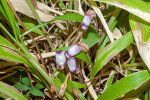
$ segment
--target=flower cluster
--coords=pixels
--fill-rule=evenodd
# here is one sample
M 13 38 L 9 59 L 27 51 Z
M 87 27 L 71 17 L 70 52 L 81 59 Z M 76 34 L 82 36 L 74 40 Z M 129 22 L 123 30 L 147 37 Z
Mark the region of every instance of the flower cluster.
M 75 58 L 74 56 L 78 54 L 82 51 L 87 52 L 88 50 L 88 45 L 87 44 L 82 42 L 78 42 L 77 44 L 71 46 L 65 53 L 65 55 L 61 50 L 56 52 L 56 62 L 57 66 L 61 66 L 60 67 L 65 65 L 66 64 L 66 60 L 69 68 L 70 73 L 71 72 L 75 72 L 76 70 L 76 66 L 77 68 Z M 66 59 L 67 56 L 68 62 Z
M 57 66 L 61 66 L 60 67 L 65 65 L 67 63 L 65 62 L 67 61 L 67 62 L 69 69 L 70 72 L 75 72 L 76 70 L 76 63 L 75 58 L 74 56 L 78 54 L 82 51 L 87 52 L 88 50 L 88 46 L 87 44 L 82 42 L 78 42 L 77 44 L 71 46 L 65 53 L 65 55 L 61 50 L 56 52 L 56 62 Z M 81 28 L 84 30 L 87 30 L 88 26 L 90 25 L 91 21 L 95 16 L 96 18 L 96 13 L 92 10 L 88 10 L 85 14 L 85 15 L 81 24 Z M 66 60 L 66 59 L 67 56 L 67 59 L 69 60 Z

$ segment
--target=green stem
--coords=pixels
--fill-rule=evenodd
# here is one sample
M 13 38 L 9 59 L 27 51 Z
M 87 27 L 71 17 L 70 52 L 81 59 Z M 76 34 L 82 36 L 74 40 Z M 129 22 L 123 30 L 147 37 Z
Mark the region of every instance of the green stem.
M 98 51 L 98 55 L 106 45 L 106 44 L 109 39 L 108 34 L 106 37 L 105 36 L 105 33 L 104 36 L 103 34 L 101 38 L 102 40 L 99 41 L 99 43 L 100 45 L 104 37 L 105 37 L 106 38 L 104 40 Z M 118 21 L 118 19 L 121 14 L 120 13 L 116 13 L 119 15 L 116 15 L 117 17 L 112 24 L 109 25 L 111 25 L 110 28 L 111 33 L 114 29 Z M 119 10 L 119 12 L 120 12 L 120 11 Z
M 41 0 L 42 3 L 44 3 L 44 0 Z
M 139 62 L 137 63 L 125 64 L 120 65 L 123 67 L 131 67 L 142 66 L 146 66 L 144 62 Z
M 74 10 L 78 10 L 79 7 L 78 0 L 74 0 Z
M 107 35 L 104 40 L 98 51 L 98 54 L 101 52 L 106 45 L 106 43 L 107 43 L 109 39 L 108 35 Z M 110 28 L 110 31 L 113 31 L 118 21 L 116 19 L 112 24 Z M 102 37 L 103 38 L 105 35 Z
M 39 16 L 36 11 L 31 1 L 32 0 L 27 0 L 28 3 L 33 13 L 39 24 L 41 24 L 42 23 L 39 17 Z M 51 49 L 55 48 L 54 47 L 51 41 L 50 40 L 46 30 L 44 26 L 41 27 L 41 28 L 45 35 L 45 39 L 46 38 Z
M 85 1 L 86 0 L 82 0 L 81 5 L 83 5 Z
M 72 5 L 73 1 L 71 0 L 70 1 L 70 8 L 72 11 Z
M 98 43 L 98 47 L 99 46 L 101 45 L 103 41 L 106 36 L 105 32 L 104 34 L 103 32 Z
M 10 33 L 2 24 L 1 22 L 0 25 L 0 26 L 7 34 L 15 43 L 16 41 L 16 40 Z

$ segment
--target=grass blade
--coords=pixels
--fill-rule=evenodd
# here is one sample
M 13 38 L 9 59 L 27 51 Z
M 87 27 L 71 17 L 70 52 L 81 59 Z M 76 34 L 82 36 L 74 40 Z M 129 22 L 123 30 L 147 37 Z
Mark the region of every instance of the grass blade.
M 113 71 L 111 72 L 106 84 L 104 91 L 108 89 L 112 84 L 114 76 L 114 73 L 116 72 Z
M 124 9 L 137 16 L 141 18 L 146 21 L 150 22 L 150 11 L 149 6 L 150 8 L 149 2 L 146 2 L 142 0 L 135 0 L 137 1 L 133 0 L 96 0 L 94 1 L 98 1 L 106 3 L 111 4 L 120 8 Z
M 8 85 L 9 84 L 6 84 L 0 81 L 0 92 L 1 92 L 7 95 L 16 100 L 28 100 L 22 95 L 21 94 L 21 93 L 14 91 L 13 87 Z
M 148 41 L 150 37 L 149 30 L 150 32 L 150 26 L 149 26 L 150 24 L 147 22 L 146 22 L 143 20 L 132 14 L 130 14 L 130 26 L 133 33 L 133 35 L 135 39 L 138 49 L 139 52 L 143 60 L 149 69 L 150 69 L 150 63 L 149 58 L 150 54 L 149 50 L 150 46 L 150 41 Z
M 98 56 L 97 54 L 97 58 L 93 69 L 90 76 L 90 79 L 92 79 L 101 68 L 109 61 L 120 52 L 124 49 L 130 44 L 134 41 L 132 40 L 134 40 L 131 32 L 127 33 L 125 34 L 127 35 L 125 35 L 119 39 L 110 44 L 101 51 L 101 54 L 100 52 Z
M 149 72 L 145 70 L 146 71 L 140 71 L 133 74 L 129 75 L 126 77 L 117 82 L 108 88 L 105 92 L 100 95 L 99 96 L 98 100 L 113 100 L 118 98 L 119 97 L 120 97 L 126 93 L 138 87 L 150 79 L 150 74 Z

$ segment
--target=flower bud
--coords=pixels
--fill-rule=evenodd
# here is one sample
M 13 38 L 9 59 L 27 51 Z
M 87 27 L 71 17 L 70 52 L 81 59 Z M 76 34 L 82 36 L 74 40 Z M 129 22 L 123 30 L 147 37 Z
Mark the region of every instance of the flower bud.
M 90 25 L 91 21 L 95 16 L 96 18 L 96 13 L 92 10 L 88 10 L 85 14 L 85 15 L 81 24 L 81 28 L 84 30 L 87 30 L 88 26 Z
M 51 89 L 51 92 L 54 93 L 55 89 L 53 85 L 50 85 Z
M 70 75 L 70 73 L 68 73 L 63 83 L 60 88 L 58 96 L 59 95 L 61 97 L 64 95 L 67 87 L 67 82 L 68 78 Z
M 87 52 L 89 49 L 88 45 L 86 43 L 82 42 L 78 42 L 77 44 L 79 47 L 81 51 Z
M 59 95 L 61 97 L 64 95 L 67 87 L 67 83 L 65 81 L 61 86 L 59 92 L 58 96 Z
M 63 52 L 60 50 L 61 51 L 56 51 L 56 64 L 59 66 L 64 66 L 66 62 L 66 58 Z
M 69 71 L 71 72 L 75 72 L 76 70 L 76 62 L 74 57 L 70 57 L 72 58 L 69 58 L 67 64 L 68 62 Z
M 90 17 L 92 19 L 96 17 L 96 15 L 95 11 L 91 10 L 89 10 L 84 14 Z
M 81 24 L 81 28 L 84 30 L 87 30 L 88 26 L 90 25 L 91 19 L 89 16 L 85 15 Z
M 81 50 L 77 44 L 73 45 L 65 52 L 65 54 L 67 58 L 71 58 L 71 56 L 74 56 L 78 54 L 78 52 L 79 54 Z
M 74 95 L 78 98 L 80 97 L 80 96 L 76 89 L 72 88 L 71 88 Z

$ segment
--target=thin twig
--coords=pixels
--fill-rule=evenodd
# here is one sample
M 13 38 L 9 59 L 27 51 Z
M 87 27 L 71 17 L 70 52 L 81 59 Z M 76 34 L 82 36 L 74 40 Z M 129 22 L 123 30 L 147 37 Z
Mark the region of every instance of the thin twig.
M 76 29 L 68 36 L 67 40 L 66 38 L 65 40 L 61 46 L 60 47 L 64 46 L 67 41 L 74 35 L 72 34 L 75 34 L 78 29 Z
M 22 95 L 22 91 L 21 82 L 22 74 L 21 74 L 19 79 L 20 87 L 20 91 Z

